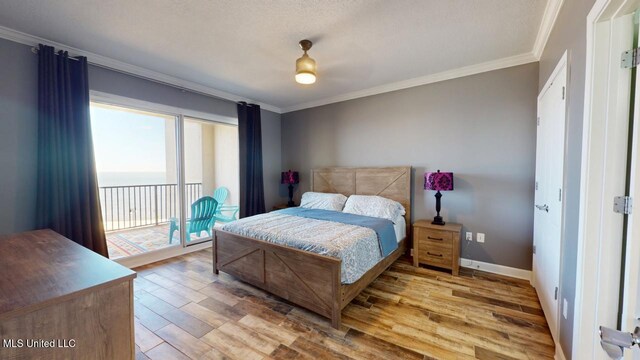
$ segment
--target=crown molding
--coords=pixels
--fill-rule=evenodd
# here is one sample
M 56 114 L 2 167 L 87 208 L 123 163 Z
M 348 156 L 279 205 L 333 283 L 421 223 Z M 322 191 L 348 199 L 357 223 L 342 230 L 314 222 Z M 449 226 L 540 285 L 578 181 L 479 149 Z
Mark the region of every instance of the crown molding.
M 283 108 L 281 112 L 285 113 L 354 99 L 395 91 L 423 85 L 435 83 L 486 72 L 535 62 L 539 60 L 531 52 L 504 58 L 464 67 L 445 71 L 429 75 L 401 81 L 347 93 L 340 95 Z
M 545 47 L 563 4 L 564 0 L 548 0 L 538 32 L 533 48 L 532 52 L 536 58 L 539 60 Z
M 336 96 L 282 108 L 282 113 L 285 113 L 328 104 L 370 96 L 392 91 L 449 80 L 457 78 L 524 64 L 539 61 L 546 45 L 564 2 L 564 0 L 548 0 L 534 44 L 532 52 L 460 68 L 450 70 L 425 76 L 387 84 L 367 89 L 352 92 Z
M 239 101 L 243 101 L 260 105 L 262 109 L 268 110 L 277 113 L 282 113 L 281 109 L 272 105 L 255 101 L 251 99 L 196 83 L 151 70 L 93 53 L 72 47 L 64 44 L 28 34 L 12 29 L 6 27 L 0 26 L 0 37 L 15 42 L 31 46 L 36 46 L 42 44 L 53 46 L 57 49 L 67 51 L 73 56 L 82 56 L 86 57 L 88 62 L 94 65 L 106 68 L 138 77 L 178 88 L 235 102 Z
M 207 95 L 236 102 L 243 101 L 259 104 L 262 108 L 279 114 L 380 94 L 458 78 L 539 61 L 558 16 L 564 0 L 548 0 L 533 48 L 531 52 L 437 73 L 387 84 L 282 108 L 243 97 L 194 82 L 189 81 L 151 70 L 93 53 L 68 46 L 67 45 L 0 26 L 0 38 L 32 46 L 42 43 L 64 50 L 75 56 L 85 56 L 91 64 L 103 67 L 156 82 Z

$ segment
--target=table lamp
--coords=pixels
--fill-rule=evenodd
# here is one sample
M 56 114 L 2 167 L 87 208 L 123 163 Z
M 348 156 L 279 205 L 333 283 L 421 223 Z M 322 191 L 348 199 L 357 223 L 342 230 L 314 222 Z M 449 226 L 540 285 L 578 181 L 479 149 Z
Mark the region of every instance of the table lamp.
M 292 171 L 290 170 L 285 172 L 281 172 L 281 184 L 288 184 L 289 196 L 289 200 L 287 204 L 288 207 L 296 206 L 293 200 L 293 192 L 294 184 L 299 184 L 299 173 L 296 171 Z
M 453 172 L 441 172 L 438 169 L 437 172 L 428 172 L 424 174 L 425 181 L 424 186 L 424 190 L 434 190 L 438 192 L 435 194 L 436 202 L 436 210 L 437 214 L 431 224 L 440 225 L 445 225 L 445 223 L 440 215 L 441 205 L 441 199 L 442 195 L 439 191 L 451 191 L 454 189 L 453 176 Z

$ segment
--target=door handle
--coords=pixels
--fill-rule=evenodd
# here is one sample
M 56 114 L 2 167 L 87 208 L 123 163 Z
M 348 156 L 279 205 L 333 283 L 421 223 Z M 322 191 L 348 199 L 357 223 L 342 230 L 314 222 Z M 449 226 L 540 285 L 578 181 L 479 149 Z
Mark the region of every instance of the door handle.
M 622 359 L 624 355 L 624 349 L 633 347 L 635 345 L 640 345 L 640 328 L 636 327 L 633 333 L 625 332 L 620 331 L 602 326 L 599 327 L 599 332 L 601 340 L 600 342 L 601 346 L 609 356 L 612 359 Z
M 537 204 L 534 206 L 540 210 L 544 211 L 549 212 L 549 206 L 545 204 L 543 205 L 537 205 Z

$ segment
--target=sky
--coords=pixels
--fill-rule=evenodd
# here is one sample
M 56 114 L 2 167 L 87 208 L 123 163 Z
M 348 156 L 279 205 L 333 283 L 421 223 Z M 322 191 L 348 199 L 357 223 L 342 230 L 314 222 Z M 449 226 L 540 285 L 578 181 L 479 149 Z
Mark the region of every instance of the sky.
M 166 172 L 165 135 L 165 125 L 167 118 L 144 113 L 125 111 L 114 108 L 91 104 L 91 119 L 97 172 Z

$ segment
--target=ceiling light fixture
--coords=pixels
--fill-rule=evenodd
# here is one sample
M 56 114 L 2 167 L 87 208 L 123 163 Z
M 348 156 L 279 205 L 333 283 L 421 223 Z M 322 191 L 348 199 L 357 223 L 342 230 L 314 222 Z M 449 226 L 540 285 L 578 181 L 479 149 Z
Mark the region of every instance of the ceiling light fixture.
M 307 52 L 312 46 L 312 41 L 304 39 L 306 40 L 300 40 L 299 44 L 304 53 L 301 57 L 296 60 L 296 72 L 295 79 L 297 83 L 304 84 L 311 84 L 315 83 L 316 79 L 316 71 L 317 69 L 315 60 L 308 56 Z

